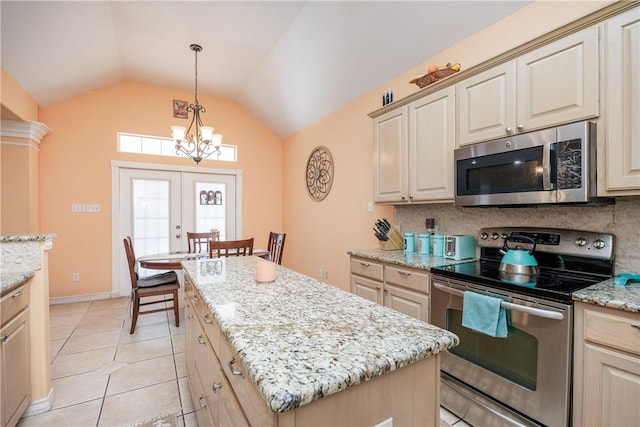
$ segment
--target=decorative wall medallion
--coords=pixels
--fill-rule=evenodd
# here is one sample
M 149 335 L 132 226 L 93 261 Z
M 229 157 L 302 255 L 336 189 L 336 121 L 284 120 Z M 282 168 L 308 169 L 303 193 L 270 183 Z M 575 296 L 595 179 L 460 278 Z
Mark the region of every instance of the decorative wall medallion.
M 330 151 L 325 146 L 318 146 L 312 150 L 307 162 L 306 175 L 306 184 L 308 193 L 311 198 L 316 201 L 321 201 L 325 199 L 330 192 L 334 175 L 334 166 L 332 157 Z

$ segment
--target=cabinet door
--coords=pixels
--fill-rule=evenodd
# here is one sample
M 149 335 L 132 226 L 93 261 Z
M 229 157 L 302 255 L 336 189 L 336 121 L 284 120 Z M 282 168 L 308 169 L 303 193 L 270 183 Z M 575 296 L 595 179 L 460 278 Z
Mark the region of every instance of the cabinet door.
M 606 186 L 607 190 L 640 190 L 640 120 L 640 51 L 640 8 L 636 8 L 613 18 L 607 22 L 607 49 L 606 110 L 607 114 L 606 135 Z M 634 191 L 633 194 L 640 194 L 640 191 Z
M 351 275 L 351 291 L 352 293 L 361 297 L 377 303 L 382 305 L 383 301 L 382 283 L 378 282 L 355 275 Z
M 453 151 L 455 147 L 455 87 L 451 86 L 409 104 L 409 146 L 408 169 L 409 197 L 410 201 L 441 200 L 453 200 Z
M 429 296 L 425 294 L 394 286 L 385 284 L 384 301 L 385 307 L 391 308 L 410 316 L 427 322 L 429 321 Z
M 457 125 L 458 133 L 457 138 L 459 147 L 486 140 L 503 137 L 514 131 L 513 127 L 515 122 L 515 61 L 510 61 L 468 78 L 457 84 L 457 102 L 458 112 Z
M 374 120 L 374 174 L 375 178 L 374 187 L 375 202 L 388 202 L 407 201 L 407 110 L 405 106 L 378 117 Z
M 30 399 L 30 379 L 28 321 L 28 310 L 24 310 L 0 330 L 0 368 L 1 400 L 0 407 L 2 426 L 15 426 L 29 403 Z
M 640 425 L 640 367 L 640 359 L 635 357 L 586 343 L 584 351 L 584 373 L 585 371 L 583 418 L 588 424 L 602 426 L 636 426 Z
M 517 68 L 516 113 L 517 119 L 516 130 L 525 132 L 533 129 L 595 117 L 599 115 L 598 80 L 598 26 L 593 26 L 542 47 L 520 57 L 516 60 Z

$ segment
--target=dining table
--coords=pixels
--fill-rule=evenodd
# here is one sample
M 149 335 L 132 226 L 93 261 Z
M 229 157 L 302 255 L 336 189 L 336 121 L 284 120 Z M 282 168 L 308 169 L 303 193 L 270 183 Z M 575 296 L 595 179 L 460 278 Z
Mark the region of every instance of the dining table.
M 208 258 L 209 256 L 208 252 L 196 253 L 192 253 L 184 251 L 178 251 L 174 252 L 162 253 L 142 256 L 137 259 L 141 268 L 159 270 L 182 270 L 182 261 L 188 261 Z M 260 249 L 254 249 L 252 255 L 263 258 L 267 258 L 269 254 L 268 250 Z

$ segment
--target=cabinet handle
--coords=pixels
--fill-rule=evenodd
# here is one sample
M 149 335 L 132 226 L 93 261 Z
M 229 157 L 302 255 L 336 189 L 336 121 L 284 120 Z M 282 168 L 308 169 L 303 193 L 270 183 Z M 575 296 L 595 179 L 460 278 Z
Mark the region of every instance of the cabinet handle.
M 381 289 L 381 286 L 376 286 L 376 288 L 377 290 Z
M 505 128 L 505 131 L 507 134 L 511 134 L 513 131 L 512 127 L 509 126 Z
M 238 376 L 244 377 L 243 373 L 239 370 L 235 369 L 233 365 L 237 362 L 236 361 L 234 357 L 232 360 L 228 362 L 228 365 L 233 375 Z
M 360 262 L 360 265 L 363 267 L 368 267 L 371 265 L 368 263 L 364 262 Z
M 638 329 L 640 329 L 640 325 L 632 324 L 631 323 L 631 327 Z
M 197 338 L 198 343 L 203 345 L 207 343 L 206 342 L 201 334 Z
M 8 336 L 9 335 L 1 335 L 0 337 L 0 341 L 4 343 L 7 340 Z
M 205 322 L 205 323 L 210 324 L 212 324 L 212 320 L 210 318 L 208 314 L 206 316 L 205 314 L 203 318 Z
M 193 295 L 192 298 L 193 301 L 198 301 L 198 297 L 195 295 Z
M 524 125 L 522 124 L 517 124 L 516 128 L 517 128 L 518 131 L 522 131 L 524 129 Z
M 193 315 L 191 314 L 189 314 L 187 315 L 188 319 L 192 319 L 193 317 Z
M 218 393 L 216 392 L 224 386 L 220 383 L 213 383 L 212 389 L 214 393 Z
M 199 404 L 201 408 L 207 407 L 206 406 L 206 401 L 204 397 L 205 396 L 200 396 L 199 399 Z
M 404 195 L 402 195 L 401 198 L 402 200 L 406 200 L 406 196 Z
M 19 297 L 23 295 L 23 291 L 21 290 L 18 291 L 12 295 L 12 299 L 13 298 Z
M 410 276 L 411 274 L 411 273 L 404 271 L 400 270 L 399 269 L 398 274 L 406 276 Z

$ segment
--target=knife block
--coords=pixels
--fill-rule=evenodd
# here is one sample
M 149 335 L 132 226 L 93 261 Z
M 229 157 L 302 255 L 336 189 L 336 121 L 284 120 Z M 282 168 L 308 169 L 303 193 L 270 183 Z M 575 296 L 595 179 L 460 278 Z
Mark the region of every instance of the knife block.
M 395 228 L 393 228 L 387 233 L 388 241 L 379 241 L 380 249 L 385 250 L 399 250 L 404 248 L 404 243 L 402 234 Z

